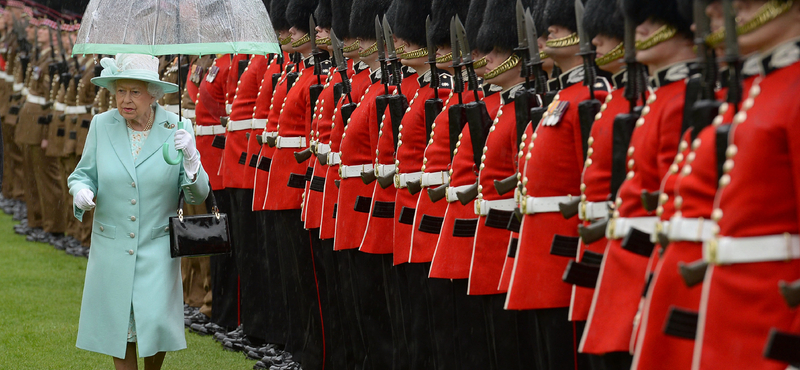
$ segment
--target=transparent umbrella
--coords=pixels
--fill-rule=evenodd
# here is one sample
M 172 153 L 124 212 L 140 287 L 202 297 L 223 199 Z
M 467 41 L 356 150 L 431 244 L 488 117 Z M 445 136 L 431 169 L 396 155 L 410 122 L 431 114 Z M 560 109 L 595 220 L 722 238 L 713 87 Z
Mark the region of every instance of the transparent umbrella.
M 91 0 L 85 11 L 72 55 L 130 53 L 156 55 L 187 54 L 192 55 L 223 54 L 266 54 L 280 52 L 280 47 L 263 2 L 259 0 Z M 177 159 L 172 159 L 168 152 L 168 145 L 164 143 L 163 154 L 165 161 L 175 165 L 182 161 L 183 153 L 179 150 Z M 178 128 L 184 128 L 179 120 Z M 179 87 L 184 82 L 179 80 Z

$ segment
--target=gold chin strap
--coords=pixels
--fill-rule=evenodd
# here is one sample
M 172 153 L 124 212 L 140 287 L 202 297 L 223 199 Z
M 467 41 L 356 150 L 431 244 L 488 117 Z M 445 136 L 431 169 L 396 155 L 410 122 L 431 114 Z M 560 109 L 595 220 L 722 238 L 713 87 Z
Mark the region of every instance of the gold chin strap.
M 436 58 L 436 63 L 442 64 L 440 63 L 445 63 L 449 62 L 453 60 L 453 57 L 452 52 L 450 52 L 448 53 Z
M 550 55 L 549 55 L 543 51 L 540 51 L 539 55 L 541 60 L 544 60 L 550 58 Z
M 357 40 L 350 45 L 344 46 L 342 51 L 346 53 L 348 53 L 356 51 L 360 46 L 360 40 L 357 39 Z
M 427 56 L 428 52 L 427 48 L 422 48 L 415 50 L 404 53 L 398 55 L 398 58 L 403 59 L 415 59 Z
M 473 63 L 473 68 L 475 68 L 476 69 L 485 67 L 487 65 L 487 61 L 485 56 L 484 56 Z
M 517 54 L 512 54 L 511 56 L 498 66 L 485 74 L 484 77 L 485 80 L 489 80 L 493 79 L 517 66 L 521 58 Z
M 310 37 L 308 33 L 306 33 L 306 34 L 296 41 L 292 42 L 292 46 L 296 48 L 310 41 Z
M 332 44 L 331 39 L 330 37 L 324 37 L 326 38 L 317 39 L 315 40 L 315 44 L 318 45 L 330 45 Z
M 375 44 L 374 42 L 371 46 L 360 52 L 359 51 L 359 56 L 363 58 L 368 56 L 376 52 L 377 52 L 378 47 L 377 46 L 377 41 Z
M 279 41 L 280 45 L 286 45 L 290 43 L 291 41 L 291 36 L 288 36 L 284 39 L 280 39 Z
M 624 55 L 624 43 L 619 43 L 616 47 L 601 57 L 596 59 L 595 62 L 597 66 L 603 66 L 608 64 L 623 57 Z
M 737 35 L 743 35 L 752 32 L 790 10 L 793 5 L 793 1 L 789 0 L 785 2 L 774 0 L 770 0 L 762 6 L 750 20 L 743 24 L 737 26 Z M 718 46 L 724 41 L 725 35 L 724 26 L 711 34 L 706 39 L 706 44 L 713 48 Z
M 580 41 L 579 37 L 577 33 L 573 33 L 567 36 L 555 39 L 546 41 L 546 46 L 552 48 L 560 48 L 578 45 Z
M 405 50 L 405 46 L 407 45 L 402 45 L 395 50 L 395 51 L 397 55 L 403 54 Z
M 641 51 L 643 50 L 647 50 L 657 45 L 674 37 L 677 33 L 677 29 L 670 25 L 666 24 L 654 32 L 651 36 L 644 40 L 636 42 L 636 49 Z

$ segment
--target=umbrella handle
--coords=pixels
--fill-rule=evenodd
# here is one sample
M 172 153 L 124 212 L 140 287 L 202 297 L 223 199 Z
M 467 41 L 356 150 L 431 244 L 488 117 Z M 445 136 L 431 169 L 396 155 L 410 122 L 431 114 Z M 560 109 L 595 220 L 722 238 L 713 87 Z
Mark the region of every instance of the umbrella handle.
M 164 159 L 167 163 L 172 165 L 176 165 L 182 162 L 183 158 L 183 154 L 182 150 L 178 150 L 178 155 L 176 159 L 172 159 L 169 151 L 169 144 L 164 142 L 162 149 L 162 154 Z M 183 129 L 184 127 L 183 122 L 178 120 L 177 129 Z

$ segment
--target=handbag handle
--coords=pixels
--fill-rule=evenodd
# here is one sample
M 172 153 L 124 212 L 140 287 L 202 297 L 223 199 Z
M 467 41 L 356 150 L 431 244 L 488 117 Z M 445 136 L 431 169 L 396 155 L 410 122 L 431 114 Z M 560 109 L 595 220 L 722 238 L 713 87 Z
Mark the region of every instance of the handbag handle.
M 220 214 L 214 194 L 209 180 L 208 186 L 209 190 L 208 197 L 210 197 L 212 204 L 212 210 L 218 221 L 220 218 Z M 185 197 L 183 189 L 181 188 L 179 199 L 179 203 L 177 211 L 178 217 L 181 222 L 183 221 L 183 215 L 184 211 L 183 210 L 185 203 Z

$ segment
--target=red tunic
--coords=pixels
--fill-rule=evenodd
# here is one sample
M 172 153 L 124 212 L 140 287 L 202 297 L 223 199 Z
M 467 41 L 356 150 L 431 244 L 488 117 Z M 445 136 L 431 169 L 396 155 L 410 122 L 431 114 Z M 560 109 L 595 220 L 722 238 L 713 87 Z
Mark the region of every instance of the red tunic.
M 210 70 L 214 70 L 216 74 L 207 75 L 201 84 L 195 109 L 196 115 L 196 126 L 211 126 L 220 125 L 220 116 L 226 116 L 225 107 L 226 84 L 230 65 L 230 55 L 221 55 L 216 58 Z M 208 175 L 213 190 L 220 190 L 224 188 L 222 174 L 220 170 L 223 157 L 223 150 L 212 146 L 215 135 L 196 136 L 196 144 L 201 156 L 201 162 Z
M 385 93 L 384 88 L 380 82 L 379 74 L 380 69 L 370 74 L 371 84 L 353 113 L 342 137 L 340 149 L 342 165 L 353 166 L 372 165 L 375 151 L 377 147 L 379 131 L 377 114 L 376 97 Z M 365 185 L 360 176 L 342 179 L 340 183 L 336 222 L 336 228 L 334 249 L 338 250 L 358 248 L 361 244 L 367 224 L 372 195 L 376 182 Z
M 623 113 L 629 113 L 630 105 L 624 96 L 624 89 L 617 82 L 626 72 L 621 72 L 614 76 L 615 85 L 617 89 L 610 93 L 601 107 L 601 114 L 595 121 L 592 127 L 590 139 L 590 147 L 593 153 L 591 157 L 592 161 L 584 170 L 582 179 L 586 189 L 583 193 L 586 197 L 587 202 L 606 202 L 610 193 L 613 140 L 613 123 L 616 116 Z M 585 321 L 588 317 L 594 289 L 573 286 L 570 307 L 570 321 Z M 606 238 L 602 238 L 586 246 L 581 240 L 576 261 L 581 261 L 584 251 L 588 250 L 597 253 L 604 254 L 608 242 Z M 584 227 L 590 225 L 593 220 L 583 220 Z
M 534 132 L 522 171 L 523 195 L 534 197 L 578 196 L 580 192 L 581 176 L 584 167 L 583 146 L 578 109 L 578 104 L 590 98 L 589 89 L 582 85 L 583 66 L 562 74 L 559 78 L 562 88 L 548 109 L 556 114 L 559 110 L 553 108 L 562 106 L 561 115 L 556 124 L 547 124 L 557 116 L 545 116 Z M 509 286 L 506 304 L 506 309 L 544 309 L 570 306 L 571 286 L 561 281 L 564 270 L 571 258 L 553 255 L 550 251 L 554 235 L 577 237 L 578 216 L 566 220 L 559 211 L 524 215 L 522 222 L 516 256 Z M 604 102 L 608 89 L 601 83 L 602 88 L 595 89 L 595 98 Z
M 395 204 L 395 198 L 397 190 L 393 183 L 385 189 L 378 185 L 374 186 L 370 211 L 367 226 L 361 243 L 360 250 L 369 253 L 382 254 L 393 253 L 393 242 L 387 241 L 387 236 L 394 234 L 394 216 L 398 213 L 398 208 Z M 393 131 L 389 107 L 386 107 L 379 125 L 380 130 L 377 147 L 373 161 L 373 165 L 395 165 L 395 150 L 393 136 Z M 408 73 L 406 67 L 404 67 L 401 89 L 410 104 L 416 104 L 417 93 L 420 86 L 416 72 Z M 405 122 L 409 112 L 407 111 L 402 121 Z
M 430 86 L 431 72 L 430 70 L 418 78 L 420 87 L 409 110 L 404 117 L 400 129 L 400 138 L 396 155 L 397 173 L 407 174 L 421 172 L 423 161 L 424 152 L 429 139 L 426 131 L 425 102 L 430 99 L 437 98 L 446 100 L 450 93 L 450 83 L 449 78 L 440 79 L 440 84 L 443 83 L 438 90 L 438 96 L 434 96 L 435 92 Z M 430 200 L 424 190 L 412 195 L 407 188 L 398 190 L 395 198 L 394 233 L 394 265 L 409 262 L 414 231 L 414 221 L 417 211 L 418 199 L 424 196 Z M 407 217 L 411 214 L 415 217 Z
M 326 177 L 325 190 L 323 194 L 322 214 L 320 232 L 320 239 L 330 239 L 335 236 L 336 222 L 337 204 L 339 193 L 339 189 L 336 185 L 336 181 L 341 179 L 338 172 L 339 165 L 328 163 L 328 167 L 326 171 Z M 358 103 L 362 98 L 366 89 L 370 86 L 371 82 L 369 68 L 365 63 L 359 62 L 353 66 L 352 70 L 348 71 L 352 88 L 351 95 L 354 103 Z M 341 106 L 350 102 L 346 94 L 344 94 L 337 104 L 331 125 L 330 137 L 329 141 L 332 153 L 339 153 L 341 141 L 345 129 L 341 114 Z
M 475 236 L 474 232 L 465 234 L 454 235 L 455 226 L 467 225 L 471 222 L 478 222 L 474 210 L 474 201 L 469 202 L 466 206 L 457 201 L 449 202 L 445 215 L 441 231 L 431 263 L 430 278 L 465 279 L 469 277 L 472 248 Z M 469 130 L 469 126 L 465 124 L 455 150 L 452 165 L 450 187 L 456 187 L 475 184 L 478 179 L 478 167 L 475 163 Z M 494 119 L 501 104 L 501 94 L 497 93 L 487 96 L 483 99 L 490 117 Z M 465 93 L 465 98 L 473 94 Z
M 652 216 L 642 207 L 641 195 L 643 190 L 653 192 L 661 189 L 661 182 L 670 167 L 677 152 L 681 134 L 686 85 L 684 80 L 691 72 L 685 61 L 659 71 L 651 78 L 651 84 L 655 89 L 651 94 L 631 138 L 628 160 L 628 177 L 619 190 L 616 216 L 629 218 Z M 648 265 L 652 260 L 621 248 L 622 239 L 610 240 L 603 261 L 580 350 L 585 353 L 601 354 L 609 352 L 630 351 L 635 318 L 647 278 Z
M 245 184 L 244 178 L 246 166 L 246 151 L 247 141 L 245 135 L 246 130 L 236 131 L 230 131 L 226 130 L 225 137 L 226 136 L 222 170 L 223 176 L 223 183 L 225 188 L 235 188 L 246 189 L 251 187 L 253 183 Z M 246 112 L 241 109 L 233 110 L 233 104 L 237 99 L 238 90 L 241 85 L 241 81 L 239 78 L 239 61 L 245 60 L 250 56 L 242 54 L 234 56 L 230 67 L 230 71 L 228 75 L 227 90 L 227 107 L 229 114 L 229 121 L 234 121 L 233 114 L 240 120 L 252 119 L 252 112 Z M 252 93 L 252 100 L 254 101 L 257 91 L 258 85 L 248 83 L 248 88 L 241 92 L 246 96 Z
M 795 40 L 781 45 L 762 56 L 759 66 L 763 75 L 756 78 L 752 87 L 745 94 L 740 115 L 733 120 L 733 126 L 729 139 L 727 172 L 720 181 L 717 216 L 720 236 L 738 238 L 788 234 L 796 236 L 799 232 L 798 215 L 800 204 L 800 107 L 789 92 L 800 88 L 800 44 Z M 789 308 L 776 287 L 779 281 L 793 282 L 800 279 L 800 258 L 788 260 L 726 264 L 711 266 L 706 276 L 701 303 L 698 340 L 701 344 L 699 352 L 695 352 L 695 367 L 701 369 L 731 368 L 754 369 L 785 369 L 787 364 L 765 359 L 762 354 L 771 328 L 797 332 L 798 310 Z
M 273 155 L 269 176 L 265 204 L 265 209 L 274 210 L 301 209 L 302 197 L 305 186 L 305 177 L 308 166 L 306 162 L 298 163 L 294 156 L 294 152 L 298 152 L 308 147 L 310 138 L 311 114 L 311 105 L 309 93 L 310 84 L 316 83 L 317 78 L 314 74 L 313 58 L 308 57 L 299 64 L 298 78 L 287 94 L 279 113 L 278 124 L 278 141 L 282 138 L 304 138 L 306 142 L 298 147 L 277 147 Z M 323 73 L 327 74 L 327 66 L 323 66 Z

